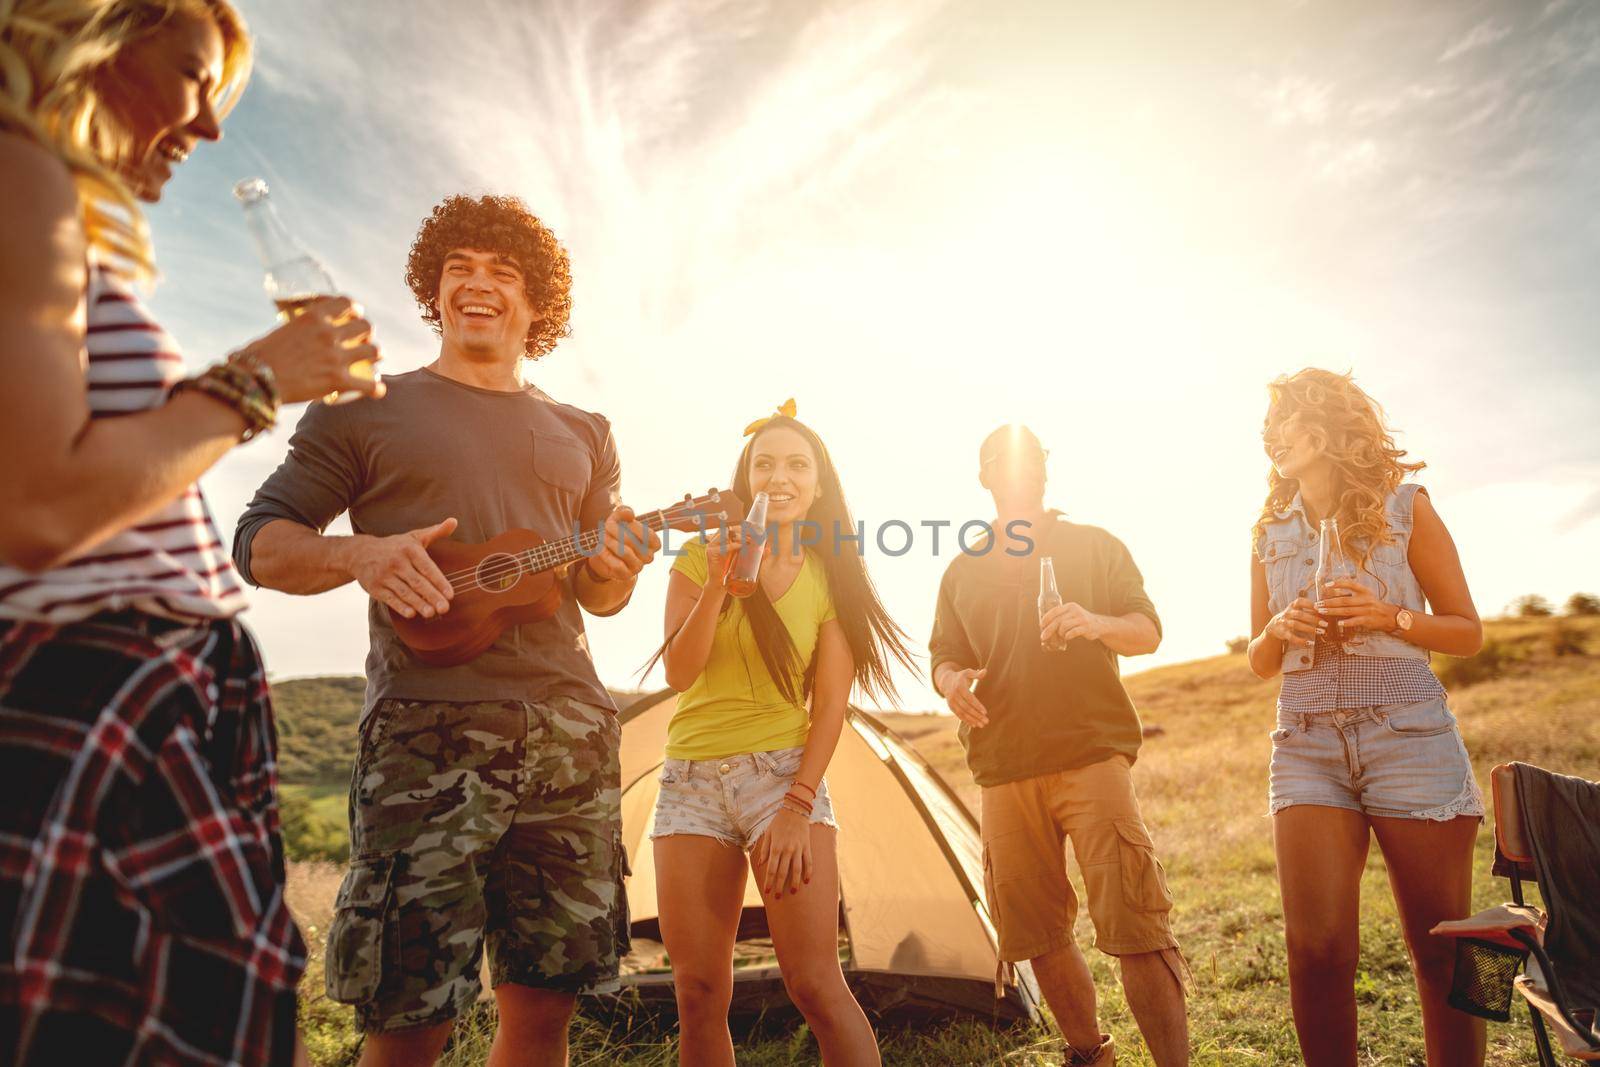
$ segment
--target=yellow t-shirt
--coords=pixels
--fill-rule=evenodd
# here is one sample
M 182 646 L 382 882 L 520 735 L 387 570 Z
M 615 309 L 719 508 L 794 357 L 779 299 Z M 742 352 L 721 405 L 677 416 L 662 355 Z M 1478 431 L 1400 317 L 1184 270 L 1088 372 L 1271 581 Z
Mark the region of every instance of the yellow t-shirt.
M 809 714 L 804 704 L 787 701 L 763 662 L 742 604 L 738 600 L 719 617 L 706 667 L 692 685 L 679 696 L 676 711 L 669 725 L 665 754 L 668 758 L 700 760 L 803 746 L 809 730 Z M 802 665 L 811 661 L 823 622 L 836 618 L 823 565 L 809 548 L 795 580 L 773 605 L 789 633 Z M 707 573 L 706 550 L 700 539 L 686 542 L 672 569 L 701 585 Z

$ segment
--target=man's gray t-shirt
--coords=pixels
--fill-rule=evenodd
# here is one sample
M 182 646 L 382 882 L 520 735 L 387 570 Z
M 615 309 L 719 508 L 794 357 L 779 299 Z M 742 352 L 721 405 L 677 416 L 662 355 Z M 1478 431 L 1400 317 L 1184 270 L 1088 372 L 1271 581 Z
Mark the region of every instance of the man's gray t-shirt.
M 430 526 L 452 516 L 460 522 L 452 538 L 475 544 L 514 528 L 528 528 L 553 541 L 596 528 L 620 501 L 620 463 L 607 419 L 552 400 L 534 388 L 512 393 L 479 389 L 424 369 L 388 377 L 386 398 L 339 405 L 311 404 L 291 437 L 289 456 L 261 487 L 238 523 L 233 551 L 239 570 L 251 583 L 250 550 L 254 535 L 268 522 L 284 518 L 320 531 L 347 509 L 354 532 L 383 537 Z M 615 709 L 590 659 L 582 617 L 570 583 L 553 618 L 508 628 L 486 653 L 454 668 L 422 664 L 397 638 L 386 607 L 374 600 L 369 605 L 366 709 L 382 698 L 453 701 L 514 700 L 537 702 L 563 695 Z

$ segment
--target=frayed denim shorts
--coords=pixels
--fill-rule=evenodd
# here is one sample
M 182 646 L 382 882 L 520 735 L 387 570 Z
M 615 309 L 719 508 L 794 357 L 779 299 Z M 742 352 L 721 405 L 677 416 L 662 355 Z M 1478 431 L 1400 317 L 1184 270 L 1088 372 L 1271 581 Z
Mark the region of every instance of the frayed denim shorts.
M 707 836 L 748 852 L 768 829 L 797 774 L 804 749 L 796 747 L 706 760 L 665 759 L 660 777 L 651 839 L 678 834 Z M 837 828 L 825 779 L 819 783 L 810 822 Z
M 1442 696 L 1419 701 L 1312 713 L 1279 710 L 1277 729 L 1273 731 L 1269 786 L 1269 811 L 1272 815 L 1292 805 L 1305 804 L 1344 808 L 1375 816 L 1443 821 L 1460 816 L 1484 816 L 1484 803 L 1455 718 Z

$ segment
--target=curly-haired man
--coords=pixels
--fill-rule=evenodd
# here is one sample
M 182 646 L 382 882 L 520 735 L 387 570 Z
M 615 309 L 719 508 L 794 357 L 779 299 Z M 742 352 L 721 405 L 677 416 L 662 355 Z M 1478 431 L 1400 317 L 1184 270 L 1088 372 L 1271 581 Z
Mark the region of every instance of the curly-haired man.
M 352 855 L 328 936 L 326 967 L 329 997 L 354 1005 L 366 1037 L 362 1065 L 436 1061 L 455 1017 L 479 995 L 479 962 L 486 941 L 500 1022 L 492 1062 L 565 1063 L 567 1027 L 577 993 L 614 988 L 627 939 L 620 837 L 619 731 L 612 702 L 590 661 L 579 605 L 596 616 L 620 611 L 659 543 L 620 502 L 620 466 L 607 419 L 560 403 L 522 381 L 520 366 L 547 353 L 565 333 L 571 305 L 568 256 L 553 234 L 516 198 L 455 196 L 442 202 L 423 223 L 408 258 L 407 278 L 424 316 L 441 336 L 439 357 L 426 368 L 389 377 L 382 402 L 312 406 L 300 422 L 285 462 L 263 485 L 240 520 L 233 550 L 242 574 L 258 585 L 309 595 L 355 580 L 370 595 L 368 685 L 350 796 Z M 477 543 L 517 526 L 555 536 L 604 523 L 606 547 L 570 573 L 570 592 L 553 618 L 508 629 L 486 653 L 460 666 L 434 667 L 419 662 L 398 639 L 390 615 L 430 617 L 448 611 L 452 587 L 424 549 L 452 532 Z M 348 509 L 353 536 L 326 536 L 328 522 Z

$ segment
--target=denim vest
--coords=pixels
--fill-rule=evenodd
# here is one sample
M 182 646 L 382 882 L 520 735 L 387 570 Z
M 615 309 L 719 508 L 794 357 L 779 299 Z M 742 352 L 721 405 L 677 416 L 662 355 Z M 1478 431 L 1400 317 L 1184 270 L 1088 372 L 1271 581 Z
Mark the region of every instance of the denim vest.
M 1254 549 L 1265 570 L 1269 592 L 1269 611 L 1276 614 L 1299 595 L 1316 596 L 1311 590 L 1317 565 L 1319 533 L 1308 521 L 1298 493 L 1287 509 L 1266 524 Z M 1385 514 L 1394 542 L 1376 545 L 1356 578 L 1384 601 L 1420 613 L 1425 610 L 1425 597 L 1407 559 L 1413 523 L 1413 499 L 1422 486 L 1414 483 L 1402 485 L 1385 500 Z M 1341 646 L 1346 653 L 1358 656 L 1428 661 L 1428 651 L 1390 634 L 1367 631 L 1351 635 Z M 1284 673 L 1305 670 L 1314 664 L 1313 648 L 1286 648 L 1281 668 Z

